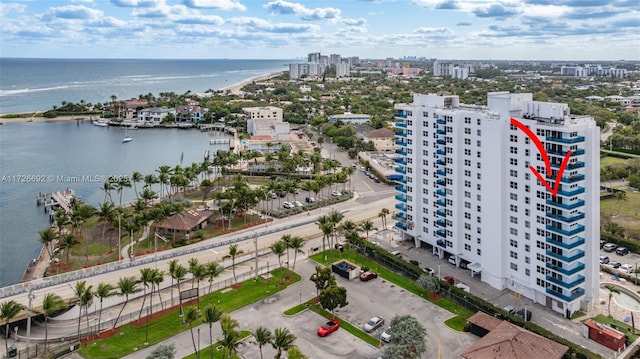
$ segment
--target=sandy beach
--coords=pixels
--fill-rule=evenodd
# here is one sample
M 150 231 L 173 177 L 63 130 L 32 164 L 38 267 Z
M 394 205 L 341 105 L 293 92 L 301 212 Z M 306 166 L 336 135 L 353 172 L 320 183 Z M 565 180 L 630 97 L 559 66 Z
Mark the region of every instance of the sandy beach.
M 91 121 L 90 116 L 86 115 L 78 115 L 74 116 L 58 116 L 54 118 L 37 117 L 27 116 L 29 117 L 6 118 L 0 118 L 0 123 L 4 125 L 14 123 L 39 122 L 52 122 L 63 121 L 78 120 Z M 238 95 L 242 93 L 241 88 L 248 84 L 255 82 L 265 81 L 278 76 L 282 74 L 285 71 L 279 71 L 251 78 L 230 86 L 220 89 L 222 91 L 228 91 L 232 94 Z M 48 110 L 38 111 L 40 113 Z M 0 115 L 0 116 L 4 116 L 4 114 Z

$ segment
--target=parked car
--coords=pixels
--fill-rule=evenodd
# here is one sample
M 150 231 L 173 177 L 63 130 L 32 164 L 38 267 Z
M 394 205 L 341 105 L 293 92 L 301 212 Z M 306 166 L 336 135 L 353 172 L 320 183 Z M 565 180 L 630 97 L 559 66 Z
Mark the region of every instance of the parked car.
M 279 191 L 278 194 L 280 197 L 285 197 L 287 193 L 286 191 Z
M 635 269 L 633 265 L 629 264 L 622 264 L 618 269 L 626 273 L 633 273 Z
M 599 260 L 600 264 L 605 264 L 609 263 L 609 257 L 607 256 L 601 256 L 603 255 L 599 256 Z
M 369 271 L 361 273 L 360 278 L 361 281 L 368 281 L 377 278 L 377 273 Z
M 391 252 L 390 253 L 390 254 L 396 256 L 400 257 L 403 255 L 398 251 L 393 251 Z
M 295 207 L 295 205 L 290 202 L 287 201 L 283 203 L 283 207 L 287 209 L 290 209 Z
M 454 285 L 455 283 L 455 278 L 451 276 L 446 276 L 442 279 L 447 282 L 451 285 Z
M 530 321 L 532 317 L 532 313 L 531 310 L 526 310 L 526 320 L 525 317 L 525 309 L 521 309 L 516 312 L 515 316 L 520 318 L 526 321 Z
M 423 272 L 430 275 L 435 275 L 435 272 L 433 268 L 425 267 L 427 268 L 422 268 Z
M 384 325 L 384 321 L 383 317 L 375 316 L 368 321 L 368 322 L 364 324 L 363 328 L 365 332 L 370 333 L 376 330 Z
M 515 313 L 516 312 L 514 307 L 510 305 L 503 307 L 503 310 L 509 314 L 514 315 Z
M 602 249 L 607 252 L 611 252 L 615 251 L 618 247 L 618 245 L 613 243 L 606 243 L 603 247 Z
M 373 181 L 376 183 L 380 183 L 381 182 L 379 178 L 375 177 L 374 176 Z
M 409 259 L 409 263 L 414 265 L 419 266 L 420 263 L 416 260 L 411 259 L 410 261 Z
M 339 191 L 332 191 L 331 195 L 335 197 L 341 196 L 343 194 Z
M 315 198 L 313 197 L 306 197 L 305 200 L 306 203 L 311 203 L 315 202 Z
M 278 198 L 278 195 L 277 194 L 272 192 L 271 194 L 271 198 L 274 199 Z
M 606 243 L 605 241 L 600 241 L 600 249 L 602 249 Z
M 297 207 L 301 207 L 304 205 L 299 201 L 294 201 L 293 204 Z
M 389 327 L 381 334 L 380 338 L 383 342 L 388 343 L 390 342 L 391 330 L 390 330 L 391 328 Z
M 617 255 L 623 256 L 629 253 L 629 249 L 628 249 L 625 247 L 618 247 L 615 251 Z
M 337 330 L 340 326 L 339 321 L 334 319 L 325 323 L 325 324 L 318 328 L 317 332 L 317 336 L 324 337 L 332 333 Z
M 450 257 L 449 255 L 448 262 L 451 264 L 456 265 L 456 257 L 455 255 L 451 255 Z
M 610 261 L 608 264 L 608 266 L 613 267 L 611 268 L 617 269 L 621 267 L 621 263 L 613 261 Z

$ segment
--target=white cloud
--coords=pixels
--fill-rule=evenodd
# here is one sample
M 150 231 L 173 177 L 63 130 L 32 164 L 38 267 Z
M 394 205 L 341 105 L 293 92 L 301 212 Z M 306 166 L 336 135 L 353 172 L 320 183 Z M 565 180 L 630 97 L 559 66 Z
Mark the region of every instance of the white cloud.
M 263 7 L 273 14 L 278 14 L 282 15 L 293 14 L 300 16 L 301 19 L 306 20 L 328 20 L 340 18 L 341 11 L 340 9 L 328 7 L 326 8 L 318 8 L 310 9 L 299 3 L 294 3 L 282 0 L 277 0 L 265 4 Z
M 233 10 L 246 11 L 246 7 L 237 0 L 184 0 L 184 4 L 189 7 L 196 8 L 204 8 L 226 10 Z
M 229 18 L 229 22 L 238 25 L 242 25 L 254 28 L 255 29 L 270 32 L 290 32 L 295 33 L 302 32 L 306 32 L 314 30 L 318 30 L 318 26 L 307 24 L 281 23 L 273 24 L 263 19 L 252 17 L 238 17 L 230 19 Z
M 11 12 L 15 12 L 20 13 L 24 12 L 26 8 L 26 6 L 22 4 L 12 3 L 0 3 L 0 16 L 4 17 Z

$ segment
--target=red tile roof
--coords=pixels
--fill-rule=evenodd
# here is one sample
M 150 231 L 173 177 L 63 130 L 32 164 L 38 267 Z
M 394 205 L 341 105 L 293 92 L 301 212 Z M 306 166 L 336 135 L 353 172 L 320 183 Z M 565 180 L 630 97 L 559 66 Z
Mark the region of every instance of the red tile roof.
M 469 318 L 467 321 L 489 331 L 494 329 L 500 325 L 503 321 L 487 314 L 479 311 Z
M 568 350 L 567 346 L 563 345 L 505 321 L 503 321 L 498 326 L 465 351 L 461 356 L 468 359 L 561 359 Z
M 173 216 L 158 224 L 157 227 L 162 228 L 168 228 L 176 230 L 185 231 L 191 230 L 208 219 L 212 215 L 212 211 L 199 211 L 189 210 L 177 214 Z

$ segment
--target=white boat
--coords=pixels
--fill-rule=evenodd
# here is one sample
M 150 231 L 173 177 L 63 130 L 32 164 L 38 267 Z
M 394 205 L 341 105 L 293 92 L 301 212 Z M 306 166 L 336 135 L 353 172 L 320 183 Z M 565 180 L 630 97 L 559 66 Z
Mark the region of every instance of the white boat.
M 131 141 L 134 140 L 130 137 L 126 136 L 127 137 L 123 138 L 122 143 L 126 143 Z
M 107 120 L 103 119 L 100 119 L 96 121 L 92 121 L 93 125 L 101 127 L 107 127 L 108 125 L 108 124 Z

